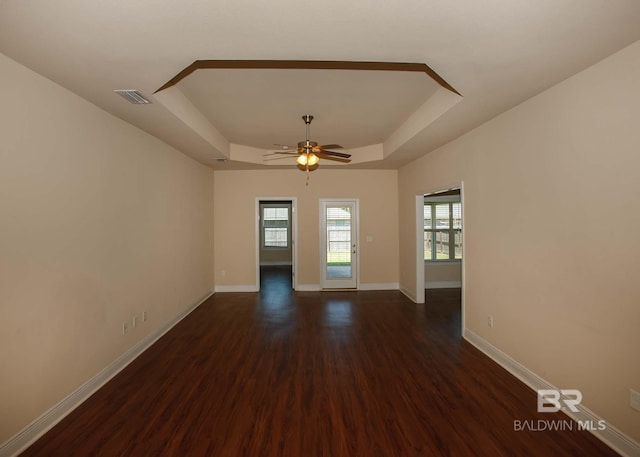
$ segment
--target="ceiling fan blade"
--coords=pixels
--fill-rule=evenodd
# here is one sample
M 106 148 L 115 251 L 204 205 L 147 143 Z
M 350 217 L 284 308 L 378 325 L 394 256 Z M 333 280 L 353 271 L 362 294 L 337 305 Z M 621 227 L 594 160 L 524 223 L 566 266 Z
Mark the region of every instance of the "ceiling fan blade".
M 285 156 L 277 157 L 263 159 L 263 162 L 270 161 L 278 160 L 289 159 L 293 158 L 293 156 L 289 155 Z
M 340 157 L 325 154 L 324 152 L 317 152 L 316 155 L 320 158 L 324 160 L 330 160 L 345 163 L 350 163 L 352 159 Z
M 327 145 L 321 145 L 320 148 L 323 149 L 340 149 L 344 148 L 340 145 L 336 144 L 331 144 Z
M 345 158 L 347 159 L 351 157 L 351 154 L 343 153 L 342 152 L 330 151 L 322 149 L 323 150 L 319 151 L 321 153 L 330 156 Z
M 264 156 L 283 155 L 298 155 L 298 153 L 293 151 L 275 151 L 262 155 Z

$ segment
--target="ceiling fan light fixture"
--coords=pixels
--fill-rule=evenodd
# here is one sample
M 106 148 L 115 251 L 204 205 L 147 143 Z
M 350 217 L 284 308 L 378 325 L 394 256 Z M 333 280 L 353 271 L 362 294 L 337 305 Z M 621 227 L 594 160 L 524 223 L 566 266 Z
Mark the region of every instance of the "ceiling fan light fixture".
M 319 162 L 319 158 L 315 154 L 311 152 L 307 152 L 307 153 L 300 154 L 296 161 L 299 165 L 311 167 L 315 165 Z
M 302 118 L 306 125 L 306 137 L 305 141 L 298 142 L 297 147 L 297 155 L 296 162 L 298 168 L 306 173 L 306 185 L 308 185 L 310 172 L 318 168 L 319 164 L 320 158 L 349 163 L 351 154 L 329 150 L 329 148 L 334 149 L 340 149 L 343 147 L 335 143 L 322 146 L 315 141 L 311 141 L 309 131 L 310 124 L 313 119 L 313 115 L 304 115 Z M 282 149 L 266 155 L 284 154 L 290 157 L 295 155 L 295 152 L 287 152 L 288 146 L 274 143 L 274 146 L 278 146 Z M 278 160 L 276 159 L 264 159 L 267 160 Z

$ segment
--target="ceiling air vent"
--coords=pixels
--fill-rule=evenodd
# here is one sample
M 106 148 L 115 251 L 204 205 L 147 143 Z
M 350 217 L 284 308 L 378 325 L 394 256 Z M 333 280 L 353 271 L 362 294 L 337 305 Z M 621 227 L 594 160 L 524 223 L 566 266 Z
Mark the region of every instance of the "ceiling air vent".
M 127 100 L 131 103 L 136 104 L 148 104 L 152 103 L 136 90 L 115 90 L 114 92 L 118 94 Z

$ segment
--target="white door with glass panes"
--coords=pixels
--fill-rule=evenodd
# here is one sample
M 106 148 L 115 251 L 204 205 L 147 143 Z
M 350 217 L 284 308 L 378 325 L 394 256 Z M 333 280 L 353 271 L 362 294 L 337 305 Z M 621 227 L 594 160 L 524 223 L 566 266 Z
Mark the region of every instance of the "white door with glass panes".
M 321 288 L 326 289 L 357 289 L 358 246 L 357 231 L 358 213 L 358 200 L 320 200 L 320 226 Z

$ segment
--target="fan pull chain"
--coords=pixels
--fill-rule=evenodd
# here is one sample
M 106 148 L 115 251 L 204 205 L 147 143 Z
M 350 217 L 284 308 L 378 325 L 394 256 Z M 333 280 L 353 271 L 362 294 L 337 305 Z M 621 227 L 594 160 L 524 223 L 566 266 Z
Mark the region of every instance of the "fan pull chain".
M 306 184 L 304 185 L 308 186 L 309 180 L 309 168 L 308 163 L 305 168 L 306 168 Z

